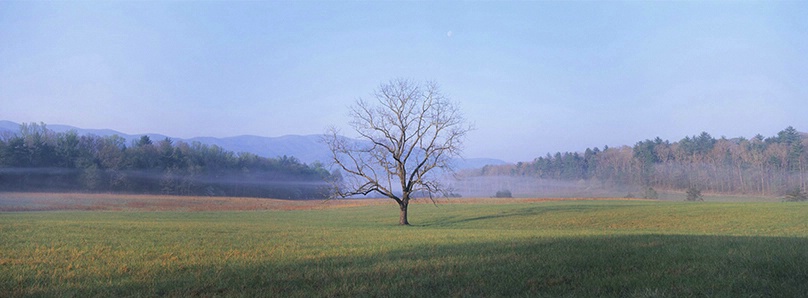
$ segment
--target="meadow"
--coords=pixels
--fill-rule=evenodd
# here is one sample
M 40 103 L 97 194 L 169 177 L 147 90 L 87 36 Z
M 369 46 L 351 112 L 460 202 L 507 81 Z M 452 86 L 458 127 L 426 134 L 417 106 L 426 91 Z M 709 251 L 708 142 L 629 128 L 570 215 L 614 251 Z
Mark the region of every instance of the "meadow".
M 808 205 L 801 203 L 673 202 L 630 200 L 457 200 L 411 205 L 411 227 L 397 226 L 397 209 L 393 201 L 293 202 L 267 201 L 256 211 L 229 209 L 198 211 L 179 208 L 153 209 L 122 205 L 100 211 L 65 210 L 0 212 L 0 297 L 56 296 L 73 297 L 102 296 L 152 297 L 221 296 L 229 297 L 398 296 L 663 297 L 702 296 L 733 297 L 799 297 L 808 293 Z M 228 206 L 228 202 L 204 201 L 210 204 Z

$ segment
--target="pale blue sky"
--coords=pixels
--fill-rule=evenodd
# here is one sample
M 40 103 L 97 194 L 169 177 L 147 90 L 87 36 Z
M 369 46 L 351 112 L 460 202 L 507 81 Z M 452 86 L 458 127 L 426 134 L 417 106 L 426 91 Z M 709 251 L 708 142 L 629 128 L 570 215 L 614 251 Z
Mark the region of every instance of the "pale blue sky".
M 580 151 L 588 147 L 631 145 L 640 140 L 659 136 L 673 141 L 705 131 L 717 137 L 772 135 L 790 125 L 803 132 L 808 130 L 808 1 L 564 2 L 160 2 L 26 2 L 0 1 L 0 119 L 5 120 L 116 129 L 126 133 L 160 133 L 178 137 L 254 135 L 321 134 L 329 125 L 346 126 L 348 106 L 360 97 L 367 98 L 378 85 L 395 77 L 437 81 L 478 129 L 469 134 L 465 152 L 466 157 L 490 157 L 523 162 L 555 151 Z

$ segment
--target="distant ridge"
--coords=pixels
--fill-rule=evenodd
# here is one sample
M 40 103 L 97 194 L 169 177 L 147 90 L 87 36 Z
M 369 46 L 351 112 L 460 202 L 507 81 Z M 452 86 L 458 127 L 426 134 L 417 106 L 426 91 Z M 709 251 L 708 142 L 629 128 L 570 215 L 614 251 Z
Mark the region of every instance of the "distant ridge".
M 155 133 L 137 134 L 128 134 L 109 129 L 85 129 L 67 125 L 51 124 L 46 124 L 47 128 L 58 133 L 74 130 L 80 135 L 86 135 L 91 134 L 101 136 L 117 135 L 125 139 L 128 145 L 146 135 L 155 142 L 168 138 L 175 142 L 180 141 L 188 143 L 197 142 L 208 145 L 215 145 L 236 153 L 246 152 L 266 157 L 292 156 L 303 162 L 308 164 L 319 161 L 327 164 L 330 159 L 330 153 L 327 146 L 320 142 L 321 135 L 288 135 L 277 137 L 267 137 L 248 135 L 221 138 L 207 137 L 196 137 L 188 139 L 177 138 Z M 498 159 L 490 158 L 469 158 L 456 160 L 455 167 L 459 169 L 481 168 L 486 165 L 501 165 L 507 162 Z M 19 131 L 20 124 L 10 121 L 0 120 L 0 133 L 15 133 Z
M 216 145 L 235 152 L 247 152 L 267 157 L 288 156 L 292 156 L 304 162 L 309 163 L 316 161 L 326 162 L 330 157 L 328 149 L 324 144 L 320 143 L 321 135 L 288 135 L 277 137 L 265 137 L 249 135 L 222 138 L 204 137 L 199 137 L 188 139 L 187 142 L 198 142 L 210 145 Z

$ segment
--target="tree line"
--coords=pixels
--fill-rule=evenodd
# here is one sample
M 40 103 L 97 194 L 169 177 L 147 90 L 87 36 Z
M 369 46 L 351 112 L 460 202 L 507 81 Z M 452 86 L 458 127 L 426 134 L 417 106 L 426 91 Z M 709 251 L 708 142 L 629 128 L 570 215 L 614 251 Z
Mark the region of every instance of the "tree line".
M 715 193 L 736 194 L 752 194 L 764 196 L 779 196 L 797 191 L 804 192 L 808 183 L 806 172 L 808 168 L 808 139 L 791 126 L 771 137 L 765 138 L 760 134 L 750 139 L 742 138 L 730 139 L 723 137 L 717 139 L 705 132 L 673 142 L 656 138 L 641 141 L 632 146 L 589 148 L 582 152 L 560 152 L 537 158 L 530 162 L 521 162 L 514 165 L 487 166 L 480 170 L 479 175 L 501 175 L 524 176 L 572 181 L 593 180 L 601 182 L 604 186 L 631 185 L 677 191 L 696 190 Z
M 196 142 L 191 143 L 175 142 L 167 138 L 156 142 L 145 136 L 128 144 L 125 139 L 117 135 L 108 136 L 80 135 L 74 131 L 57 133 L 47 128 L 45 124 L 27 124 L 23 123 L 18 133 L 7 134 L 0 137 L 0 190 L 11 191 L 53 191 L 110 192 L 185 195 L 265 197 L 289 199 L 325 198 L 328 194 L 328 185 L 331 175 L 320 163 L 308 165 L 292 157 L 265 158 L 249 153 L 233 153 L 215 145 L 210 146 Z

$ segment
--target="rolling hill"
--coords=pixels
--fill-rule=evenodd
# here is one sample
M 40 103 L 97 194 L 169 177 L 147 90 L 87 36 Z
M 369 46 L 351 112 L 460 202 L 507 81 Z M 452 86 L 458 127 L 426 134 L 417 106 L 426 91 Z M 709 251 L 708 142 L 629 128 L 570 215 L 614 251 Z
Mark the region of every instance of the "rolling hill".
M 320 142 L 321 135 L 288 135 L 276 137 L 268 137 L 248 135 L 221 138 L 209 137 L 198 137 L 187 139 L 177 138 L 155 133 L 137 134 L 129 134 L 109 129 L 88 129 L 65 125 L 55 125 L 47 124 L 47 128 L 56 132 L 66 132 L 74 129 L 79 135 L 86 135 L 91 134 L 101 136 L 117 135 L 125 139 L 128 144 L 139 139 L 142 135 L 147 135 L 152 141 L 158 141 L 168 138 L 174 141 L 180 141 L 189 143 L 198 142 L 209 145 L 216 145 L 230 151 L 237 152 L 247 152 L 266 157 L 292 156 L 305 163 L 312 163 L 316 161 L 327 163 L 330 158 L 330 153 L 326 145 Z M 480 168 L 486 165 L 501 165 L 507 162 L 498 159 L 489 158 L 468 158 L 457 160 L 456 169 Z M 0 135 L 4 133 L 15 133 L 19 131 L 20 123 L 0 120 Z

